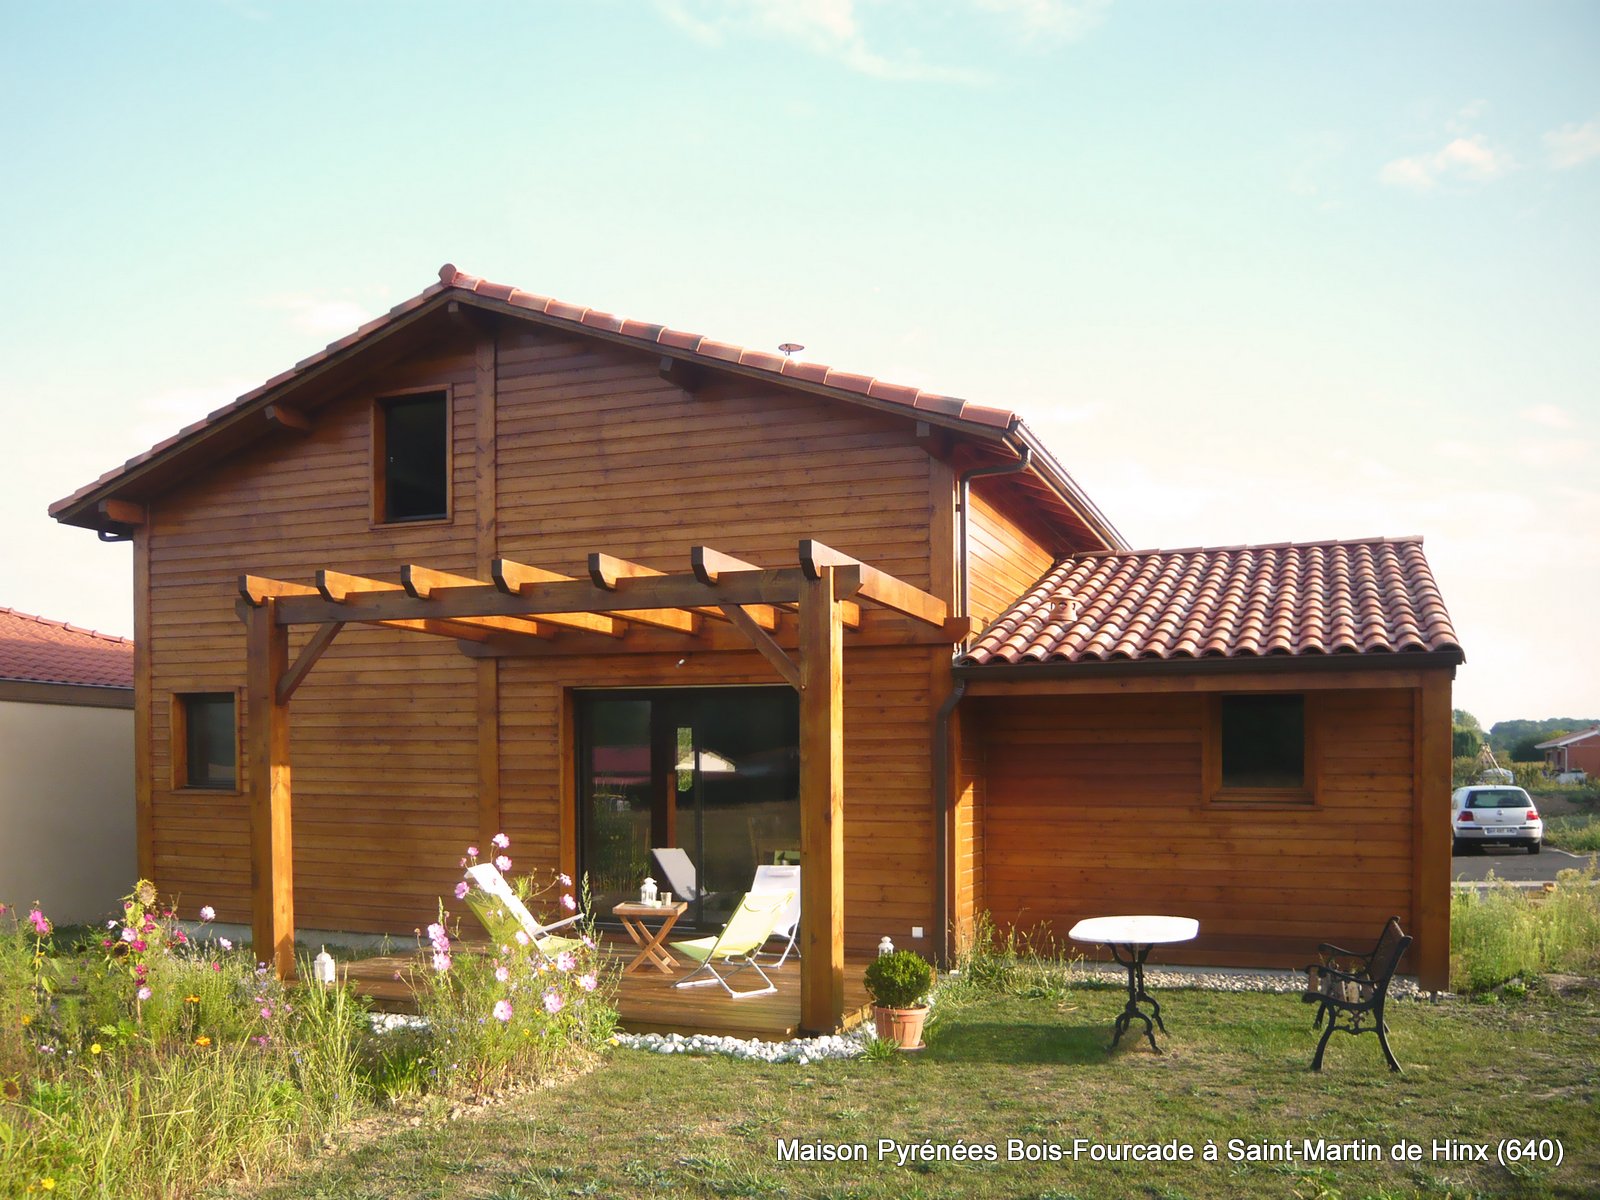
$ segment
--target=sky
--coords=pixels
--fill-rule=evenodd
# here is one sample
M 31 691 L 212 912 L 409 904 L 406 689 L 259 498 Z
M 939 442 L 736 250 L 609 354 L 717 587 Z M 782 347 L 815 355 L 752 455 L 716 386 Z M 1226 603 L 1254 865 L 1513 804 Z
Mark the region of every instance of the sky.
M 1600 7 L 1581 3 L 1137 3 L 1124 0 L 688 0 L 454 4 L 204 2 L 48 5 L 0 0 L 0 274 L 0 523 L 0 604 L 110 632 L 131 634 L 131 553 L 50 521 L 47 505 L 428 285 L 442 263 L 536 292 L 754 347 L 803 342 L 805 358 L 1018 411 L 1136 548 L 1420 534 L 1467 654 L 1454 695 L 1481 719 L 1600 715 L 1600 479 Z

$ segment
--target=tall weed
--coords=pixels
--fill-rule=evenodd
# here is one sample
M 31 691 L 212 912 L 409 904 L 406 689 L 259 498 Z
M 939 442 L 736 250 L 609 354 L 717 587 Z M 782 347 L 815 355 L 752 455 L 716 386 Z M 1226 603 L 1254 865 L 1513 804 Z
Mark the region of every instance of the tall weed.
M 1504 885 L 1458 892 L 1453 899 L 1451 927 L 1451 985 L 1460 992 L 1484 991 L 1519 976 L 1525 978 L 1556 970 L 1583 970 L 1600 961 L 1600 888 L 1596 887 L 1596 865 L 1592 862 L 1584 871 L 1562 870 L 1552 892 L 1533 892 Z

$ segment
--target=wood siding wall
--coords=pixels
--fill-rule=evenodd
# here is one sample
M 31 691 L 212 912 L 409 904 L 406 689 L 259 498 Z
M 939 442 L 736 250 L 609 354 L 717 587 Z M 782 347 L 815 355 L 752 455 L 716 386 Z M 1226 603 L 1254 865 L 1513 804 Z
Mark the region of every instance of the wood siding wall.
M 175 693 L 243 688 L 244 630 L 234 611 L 236 577 L 243 571 L 308 583 L 321 566 L 396 581 L 405 562 L 475 575 L 484 550 L 581 576 L 589 551 L 602 550 L 668 570 L 684 570 L 696 542 L 766 565 L 793 565 L 798 538 L 811 535 L 925 588 L 932 585 L 928 537 L 939 495 L 938 469 L 915 443 L 912 423 L 741 382 L 695 399 L 659 377 L 652 359 L 576 339 L 518 330 L 496 346 L 495 523 L 479 522 L 475 350 L 470 340 L 397 365 L 315 410 L 310 435 L 276 435 L 154 503 L 148 534 L 150 697 L 148 706 L 149 804 L 140 835 L 159 886 L 191 907 L 212 902 L 225 920 L 248 920 L 248 826 L 242 794 L 173 790 L 171 709 Z M 769 667 L 753 654 L 665 656 L 506 660 L 486 683 L 449 640 L 348 626 L 296 693 L 291 709 L 297 923 L 304 928 L 408 931 L 432 918 L 435 900 L 455 884 L 461 850 L 482 835 L 480 769 L 495 772 L 501 817 L 524 866 L 571 867 L 570 769 L 563 688 L 773 681 Z M 846 639 L 847 937 L 859 950 L 886 932 L 908 943 L 910 924 L 932 924 L 929 731 L 934 648 L 853 650 Z M 370 416 L 373 396 L 429 386 L 450 388 L 453 429 L 453 509 L 449 521 L 377 527 L 371 521 Z M 480 712 L 498 727 L 498 768 L 479 744 Z
M 976 482 L 969 488 L 968 539 L 968 611 L 973 620 L 973 634 L 978 634 L 1039 580 L 1057 558 L 1044 536 L 1030 530 L 1015 515 L 985 495 Z
M 1319 941 L 1368 944 L 1391 914 L 1415 930 L 1418 916 L 1413 879 L 1414 688 L 1318 691 L 1313 704 L 1318 803 L 1315 808 L 1212 808 L 1201 795 L 1205 697 L 1194 693 L 970 700 L 982 741 L 988 794 L 984 814 L 983 903 L 1000 923 L 1021 928 L 1048 927 L 1059 941 L 1084 916 L 1153 911 L 1199 918 L 1199 940 L 1161 951 L 1164 960 L 1303 966 Z

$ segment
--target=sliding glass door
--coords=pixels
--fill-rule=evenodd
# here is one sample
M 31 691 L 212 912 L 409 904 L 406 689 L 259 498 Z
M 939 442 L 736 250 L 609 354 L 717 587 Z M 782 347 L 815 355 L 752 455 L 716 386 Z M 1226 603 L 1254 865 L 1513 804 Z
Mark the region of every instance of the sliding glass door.
M 635 898 L 645 875 L 691 905 L 679 925 L 718 927 L 752 882 L 756 864 L 799 860 L 798 698 L 790 687 L 593 691 L 579 694 L 579 778 L 580 870 L 588 876 L 595 916 L 607 921 L 616 902 Z M 677 850 L 664 865 L 651 856 L 658 849 Z

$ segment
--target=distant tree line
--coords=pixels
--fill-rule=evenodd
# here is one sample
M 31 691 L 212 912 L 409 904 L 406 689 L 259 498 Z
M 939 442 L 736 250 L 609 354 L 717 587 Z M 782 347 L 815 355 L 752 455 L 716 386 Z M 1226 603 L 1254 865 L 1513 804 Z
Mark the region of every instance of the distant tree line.
M 1577 718 L 1517 719 L 1498 722 L 1485 734 L 1478 720 L 1467 710 L 1455 709 L 1453 713 L 1453 755 L 1458 758 L 1478 755 L 1486 739 L 1498 759 L 1504 762 L 1535 762 L 1543 760 L 1543 752 L 1535 749 L 1537 744 L 1600 723 L 1600 718 Z

